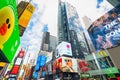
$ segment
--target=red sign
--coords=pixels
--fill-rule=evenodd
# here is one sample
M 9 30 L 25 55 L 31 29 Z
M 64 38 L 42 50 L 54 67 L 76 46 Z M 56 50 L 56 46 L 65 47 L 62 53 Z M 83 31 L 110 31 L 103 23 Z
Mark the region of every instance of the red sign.
M 18 57 L 22 58 L 24 55 L 24 50 L 23 52 L 22 48 L 18 55 Z
M 14 65 L 12 69 L 11 74 L 17 74 L 19 70 L 19 67 L 21 66 L 15 65 Z
M 87 72 L 89 70 L 88 65 L 88 63 L 84 60 L 82 60 L 78 62 L 78 65 L 81 71 L 83 72 Z

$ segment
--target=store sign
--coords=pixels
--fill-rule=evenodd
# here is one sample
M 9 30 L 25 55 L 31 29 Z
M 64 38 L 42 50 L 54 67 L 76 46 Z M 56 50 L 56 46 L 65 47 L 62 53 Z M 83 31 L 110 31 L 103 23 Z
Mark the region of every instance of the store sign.
M 101 57 L 105 57 L 109 55 L 108 54 L 105 50 L 100 50 L 97 54 L 96 56 L 99 58 Z
M 97 75 L 106 74 L 110 74 L 119 73 L 117 69 L 118 68 L 113 67 L 113 68 L 102 69 L 98 70 L 91 70 L 87 72 L 91 74 L 89 75 Z
M 16 63 L 15 61 L 15 65 L 20 65 L 22 61 L 22 58 L 17 58 Z
M 95 21 L 93 23 L 89 29 L 88 31 L 90 35 L 92 41 L 94 45 L 96 50 L 106 49 L 109 48 L 117 46 L 120 44 L 120 14 L 119 9 L 120 5 L 115 8 L 111 10 L 105 14 Z
M 11 62 L 13 59 L 14 55 L 15 55 L 18 48 L 20 44 L 19 30 L 18 27 L 18 18 L 16 5 L 16 1 L 14 0 L 0 0 L 0 50 L 3 52 L 1 53 L 0 54 L 4 55 L 6 60 L 9 62 Z
M 18 74 L 19 68 L 21 66 L 15 65 L 14 65 L 12 69 L 11 74 L 15 74 L 13 75 Z
M 113 67 L 114 68 L 109 68 L 105 69 L 105 73 L 108 74 L 115 73 L 119 73 L 117 68 Z
M 88 73 L 83 73 L 79 75 L 81 76 L 79 77 L 84 78 L 85 77 L 86 78 L 90 77 L 90 74 Z

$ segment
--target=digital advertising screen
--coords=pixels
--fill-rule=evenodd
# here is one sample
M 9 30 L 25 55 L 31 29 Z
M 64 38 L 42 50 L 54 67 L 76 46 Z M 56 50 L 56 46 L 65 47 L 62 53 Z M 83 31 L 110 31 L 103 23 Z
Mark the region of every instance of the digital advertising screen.
M 120 45 L 120 12 L 119 8 L 120 10 L 120 5 L 116 7 L 106 13 L 95 21 L 94 21 L 88 30 L 90 36 L 96 50 L 99 50 L 111 48 L 116 46 Z
M 56 57 L 58 57 L 64 55 L 72 56 L 72 53 L 71 44 L 67 42 L 62 41 L 64 42 L 62 42 L 57 46 L 56 50 L 57 52 L 56 53 Z
M 59 70 L 63 72 L 69 72 L 74 73 L 78 72 L 78 68 L 77 65 L 78 67 L 77 60 L 78 59 L 75 59 L 67 57 L 60 57 L 56 60 L 55 67 L 56 65 L 56 70 Z
M 0 55 L 3 55 L 8 62 L 11 62 L 20 44 L 19 30 L 18 27 L 18 18 L 16 5 L 16 1 L 14 0 L 0 0 L 0 51 L 1 49 Z
M 62 57 L 62 71 L 65 72 L 78 72 L 77 68 L 78 69 L 77 67 L 79 66 L 77 64 L 77 60 L 72 58 L 66 57 Z

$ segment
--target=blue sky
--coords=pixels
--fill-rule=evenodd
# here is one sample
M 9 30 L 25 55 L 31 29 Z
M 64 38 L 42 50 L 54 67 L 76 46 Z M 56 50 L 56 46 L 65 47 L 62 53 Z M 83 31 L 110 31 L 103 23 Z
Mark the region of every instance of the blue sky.
M 29 46 L 28 51 L 28 53 L 32 54 L 36 54 L 37 55 L 39 51 L 41 43 L 42 35 L 42 31 L 49 31 L 51 35 L 56 36 L 57 36 L 57 19 L 58 9 L 57 11 L 58 7 L 58 1 L 56 0 L 32 0 L 31 2 L 35 7 L 35 12 L 34 12 L 32 17 L 22 37 L 21 38 L 21 45 L 24 49 L 28 46 Z M 98 18 L 106 12 L 112 8 L 112 7 L 109 3 L 108 4 L 106 0 L 61 0 L 64 1 L 69 2 L 71 4 L 76 7 L 76 9 L 80 18 L 83 16 L 87 16 L 93 20 L 93 21 Z M 36 57 L 32 55 L 30 55 L 33 57 Z

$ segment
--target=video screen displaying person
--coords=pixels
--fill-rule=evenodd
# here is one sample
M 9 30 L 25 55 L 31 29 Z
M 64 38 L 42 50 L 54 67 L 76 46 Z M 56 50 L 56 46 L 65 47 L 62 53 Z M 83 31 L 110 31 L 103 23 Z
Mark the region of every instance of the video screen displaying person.
M 106 49 L 109 48 L 114 47 L 120 45 L 120 14 L 119 9 L 120 5 L 115 8 L 106 13 L 98 19 L 92 23 L 92 24 L 88 31 L 92 41 L 96 50 Z

